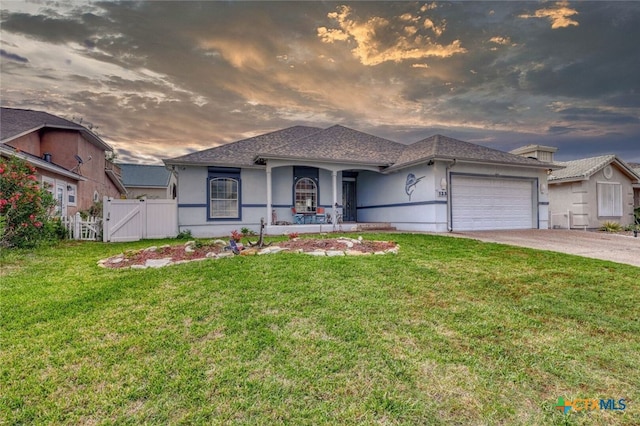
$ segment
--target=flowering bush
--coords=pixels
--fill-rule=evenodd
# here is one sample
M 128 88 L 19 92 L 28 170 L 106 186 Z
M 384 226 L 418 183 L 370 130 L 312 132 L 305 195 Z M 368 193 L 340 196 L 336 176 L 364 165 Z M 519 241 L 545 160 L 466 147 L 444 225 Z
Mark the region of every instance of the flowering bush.
M 37 182 L 36 172 L 35 168 L 19 158 L 13 157 L 10 159 L 0 158 L 0 214 L 2 226 L 0 226 L 0 246 L 11 247 L 32 247 L 43 241 L 53 239 L 55 235 L 55 224 L 48 215 L 55 202 L 53 196 Z
M 288 238 L 291 240 L 294 240 L 298 238 L 299 236 L 300 235 L 296 232 L 292 232 L 288 234 Z

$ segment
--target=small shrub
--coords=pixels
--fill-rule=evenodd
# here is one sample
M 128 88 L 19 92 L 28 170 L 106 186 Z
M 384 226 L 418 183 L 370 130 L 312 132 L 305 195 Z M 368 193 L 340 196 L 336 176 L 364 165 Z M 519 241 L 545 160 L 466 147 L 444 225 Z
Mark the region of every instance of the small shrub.
M 246 227 L 242 227 L 244 228 L 241 228 L 241 233 L 245 236 L 251 236 L 256 235 L 256 232 L 253 231 Z
M 177 234 L 176 239 L 192 239 L 192 233 L 190 229 L 186 229 L 182 231 Z
M 623 230 L 622 226 L 617 222 L 611 221 L 608 221 L 604 222 L 600 229 L 601 230 L 607 232 L 618 232 Z
M 231 233 L 231 238 L 235 241 L 239 243 L 244 236 L 243 233 L 239 233 L 237 230 L 233 230 Z
M 288 238 L 291 240 L 293 240 L 299 237 L 299 234 L 296 232 L 292 232 L 288 234 Z

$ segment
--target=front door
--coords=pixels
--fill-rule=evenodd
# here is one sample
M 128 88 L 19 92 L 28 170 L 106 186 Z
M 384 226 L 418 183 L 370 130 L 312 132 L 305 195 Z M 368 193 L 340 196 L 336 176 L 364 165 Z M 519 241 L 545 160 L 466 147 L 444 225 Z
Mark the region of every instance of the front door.
M 56 201 L 56 213 L 65 218 L 67 214 L 67 204 L 65 199 L 66 191 L 66 183 L 62 182 L 58 182 L 56 185 L 56 191 L 55 195 Z
M 343 222 L 357 222 L 356 207 L 356 181 L 342 181 L 342 194 L 343 216 Z

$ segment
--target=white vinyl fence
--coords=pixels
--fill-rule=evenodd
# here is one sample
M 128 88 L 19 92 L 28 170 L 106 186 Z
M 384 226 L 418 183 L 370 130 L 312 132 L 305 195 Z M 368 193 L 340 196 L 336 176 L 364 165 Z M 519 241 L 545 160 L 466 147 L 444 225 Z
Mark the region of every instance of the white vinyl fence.
M 103 242 L 135 241 L 143 239 L 171 238 L 177 236 L 178 232 L 177 217 L 177 201 L 164 199 L 115 199 L 104 196 L 103 205 Z
M 96 240 L 100 237 L 102 229 L 102 219 L 97 217 L 91 217 L 83 219 L 79 212 L 72 216 L 60 218 L 63 225 L 67 230 L 68 238 L 76 240 Z

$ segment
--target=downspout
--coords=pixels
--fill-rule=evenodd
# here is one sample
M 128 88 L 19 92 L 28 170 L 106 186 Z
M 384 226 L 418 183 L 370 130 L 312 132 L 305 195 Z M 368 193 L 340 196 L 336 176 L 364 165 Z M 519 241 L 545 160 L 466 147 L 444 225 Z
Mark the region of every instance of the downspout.
M 455 165 L 457 161 L 455 159 L 447 166 L 445 170 L 447 185 L 447 230 L 452 233 L 451 202 L 451 184 L 450 171 Z

